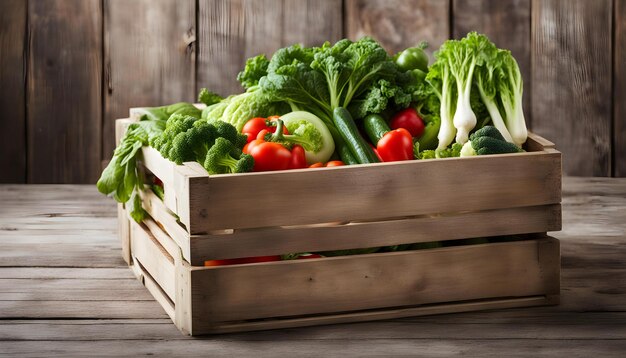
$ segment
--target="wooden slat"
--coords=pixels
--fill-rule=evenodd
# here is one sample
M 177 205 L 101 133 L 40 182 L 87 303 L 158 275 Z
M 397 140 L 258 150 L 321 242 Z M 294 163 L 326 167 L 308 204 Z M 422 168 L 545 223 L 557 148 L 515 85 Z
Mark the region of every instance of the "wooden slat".
M 175 274 L 174 261 L 173 257 L 164 249 L 154 237 L 139 224 L 131 220 L 131 251 L 134 259 L 140 263 L 172 301 L 175 296 L 175 285 L 174 278 Z
M 548 140 L 532 132 L 528 132 L 528 137 L 526 142 L 525 147 L 527 151 L 541 151 L 549 149 L 555 149 L 555 144 Z
M 175 320 L 174 304 L 171 300 L 166 293 L 150 274 L 145 270 L 143 268 L 140 263 L 135 263 L 131 267 L 135 275 L 150 293 L 163 309 L 170 319 Z
M 563 169 L 565 174 L 585 176 L 610 176 L 611 148 L 611 74 L 612 62 L 611 58 L 612 4 L 610 0 L 587 1 L 583 0 L 562 1 L 556 0 L 534 0 L 532 4 L 532 74 L 531 83 L 533 130 L 537 133 L 553 140 L 564 155 Z
M 283 0 L 283 25 L 281 45 L 286 46 L 296 43 L 300 43 L 310 46 L 318 46 L 322 44 L 326 41 L 333 43 L 339 40 L 343 37 L 343 21 L 342 0 L 327 0 L 323 1 L 313 0 Z
M 192 234 L 206 233 L 212 230 L 323 223 L 327 222 L 375 220 L 408 216 L 552 204 L 560 202 L 561 161 L 559 151 L 551 152 L 532 152 L 515 154 L 422 161 L 384 163 L 312 170 L 292 170 L 284 172 L 269 172 L 189 178 L 189 190 L 177 191 L 180 207 L 190 207 L 189 217 L 179 212 L 180 219 Z M 258 197 L 267 198 L 261 206 L 257 203 Z M 276 195 L 276 183 L 280 183 L 280 195 Z M 292 211 L 294 200 L 302 204 Z M 185 193 L 194 193 L 188 198 L 184 198 Z M 278 210 L 267 210 L 268 206 Z
M 100 0 L 51 0 L 47 1 L 29 1 L 29 51 L 27 84 L 28 130 L 28 183 L 95 183 L 100 174 L 102 99 L 102 9 Z
M 450 37 L 450 6 L 449 1 L 430 0 L 388 0 L 384 1 L 370 0 L 345 0 L 345 6 L 346 36 L 352 39 L 357 39 L 363 36 L 371 36 L 378 40 L 390 53 L 395 53 L 408 47 L 413 46 L 424 40 L 429 43 L 428 53 L 432 54 L 444 41 Z
M 104 160 L 110 157 L 114 147 L 115 119 L 125 117 L 129 107 L 163 105 L 180 101 L 192 101 L 196 99 L 195 86 L 195 0 L 172 1 L 166 0 L 104 0 L 105 53 L 104 116 L 102 136 L 102 155 Z
M 246 319 L 354 311 L 375 308 L 410 306 L 434 303 L 472 300 L 502 297 L 521 297 L 559 294 L 559 240 L 545 238 L 534 240 L 484 245 L 475 245 L 437 249 L 310 260 L 205 268 L 193 268 L 191 272 L 193 331 L 210 328 L 214 323 Z M 276 277 L 280 277 L 280 289 L 267 289 L 277 284 Z M 542 257 L 555 257 L 552 261 L 543 260 Z M 245 281 L 245 285 L 232 284 Z
M 626 77 L 626 1 L 622 0 L 615 0 L 615 11 L 614 42 L 615 46 L 613 56 L 613 82 L 614 86 L 613 93 L 613 118 L 614 122 L 613 129 L 613 144 L 614 166 L 613 175 L 619 177 L 626 177 Z
M 453 0 L 453 37 L 457 39 L 464 37 L 469 31 L 475 31 L 487 35 L 498 47 L 510 50 L 518 63 L 524 80 L 524 94 L 523 98 L 525 119 L 529 128 L 531 124 L 530 84 L 531 70 L 531 50 L 530 45 L 531 41 L 531 0 Z
M 198 5 L 198 38 L 199 42 L 198 65 L 198 88 L 206 87 L 223 95 L 243 92 L 243 90 L 236 80 L 237 73 L 243 69 L 247 58 L 263 53 L 269 56 L 279 48 L 296 43 L 303 43 L 307 45 L 318 45 L 327 40 L 332 41 L 341 38 L 342 27 L 341 16 L 341 1 L 289 0 L 199 0 Z
M 130 238 L 130 220 L 126 211 L 124 208 L 124 204 L 118 202 L 117 207 L 117 223 L 118 235 L 122 250 L 122 256 L 125 262 L 130 265 L 131 263 Z
M 248 322 L 220 324 L 213 328 L 207 328 L 203 327 L 198 330 L 194 330 L 194 334 L 219 333 L 226 333 L 275 329 L 281 329 L 293 327 L 305 327 L 309 326 L 342 323 L 361 322 L 377 320 L 383 320 L 430 315 L 444 314 L 475 311 L 551 305 L 559 303 L 554 297 L 538 296 L 530 296 L 532 297 L 501 299 L 494 299 L 460 303 L 445 303 L 405 308 L 368 310 L 363 312 L 317 315 L 299 318 L 293 318 L 273 320 L 262 320 L 255 322 Z
M 27 2 L 23 0 L 5 0 L 0 3 L 0 84 L 0 109 L 0 154 L 0 169 L 0 183 L 26 183 L 26 140 L 25 93 L 25 45 L 27 41 L 26 31 L 27 11 Z
M 141 193 L 143 206 L 153 220 L 159 223 L 165 232 L 166 232 L 182 251 L 183 256 L 186 260 L 190 260 L 190 254 L 189 235 L 184 227 L 180 226 L 173 214 L 165 205 L 162 200 L 155 195 L 151 190 L 146 190 Z
M 180 249 L 176 242 L 169 236 L 165 233 L 155 221 L 147 217 L 142 223 L 146 226 L 150 233 L 166 251 L 172 258 L 180 256 Z
M 534 207 L 528 207 L 469 213 L 458 213 L 453 215 L 425 217 L 377 222 L 355 223 L 343 225 L 285 228 L 269 228 L 265 230 L 237 230 L 234 234 L 197 236 L 192 236 L 190 240 L 191 265 L 201 265 L 205 260 L 216 259 L 285 254 L 289 253 L 325 251 L 386 246 L 422 242 L 442 241 L 468 238 L 556 231 L 561 230 L 561 207 L 557 204 Z

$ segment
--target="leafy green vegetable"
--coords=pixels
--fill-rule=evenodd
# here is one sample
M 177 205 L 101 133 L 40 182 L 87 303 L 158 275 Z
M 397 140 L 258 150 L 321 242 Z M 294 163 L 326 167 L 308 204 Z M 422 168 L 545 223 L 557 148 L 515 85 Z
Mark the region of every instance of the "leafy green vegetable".
M 206 106 L 210 106 L 218 103 L 222 101 L 223 99 L 222 97 L 215 93 L 209 91 L 205 88 L 202 88 L 198 96 L 198 101 L 206 105 Z
M 249 58 L 246 62 L 244 70 L 237 75 L 237 79 L 246 90 L 250 88 L 258 85 L 260 79 L 267 74 L 267 69 L 269 65 L 269 61 L 264 54 L 262 54 L 255 57 Z
M 506 140 L 521 145 L 526 141 L 527 132 L 522 109 L 522 80 L 517 63 L 508 51 L 499 49 L 485 36 L 472 32 L 460 40 L 447 40 L 435 54 L 436 61 L 430 68 L 425 80 L 433 91 L 418 83 L 414 96 L 418 103 L 418 110 L 426 121 L 436 117 L 434 108 L 439 105 L 440 128 L 437 136 L 438 142 L 437 151 L 445 151 L 456 138 L 456 143 L 465 143 L 468 139 L 469 134 L 491 123 L 497 128 Z M 432 144 L 432 135 L 427 135 L 419 141 L 423 149 L 430 149 Z M 441 152 L 438 157 L 447 155 Z M 424 134 L 429 134 L 427 129 Z
M 269 96 L 264 93 L 257 87 L 251 87 L 244 93 L 227 98 L 227 104 L 222 110 L 222 107 L 216 107 L 215 110 L 210 112 L 207 117 L 207 121 L 212 122 L 216 120 L 220 120 L 232 124 L 239 132 L 248 120 L 255 117 L 267 117 L 271 115 L 280 115 L 289 111 L 288 107 L 283 103 L 278 103 Z
M 523 85 L 523 81 L 519 66 L 509 51 L 503 50 L 499 50 L 499 57 L 502 65 L 499 69 L 500 74 L 497 81 L 499 98 L 506 115 L 505 119 L 507 128 L 512 138 L 514 143 L 520 146 L 526 141 L 528 135 L 522 106 Z
M 185 102 L 180 102 L 171 105 L 158 107 L 148 107 L 135 109 L 134 113 L 138 115 L 142 118 L 148 120 L 155 120 L 166 121 L 171 115 L 176 114 L 187 115 L 197 117 L 201 116 L 201 110 L 194 106 L 193 104 Z
M 380 113 L 392 106 L 403 108 L 408 106 L 412 98 L 413 77 L 410 73 L 401 71 L 394 61 L 378 43 L 372 39 L 367 37 L 355 42 L 345 39 L 339 41 L 333 45 L 326 43 L 322 46 L 308 48 L 296 45 L 278 50 L 272 57 L 267 68 L 267 74 L 259 80 L 259 86 L 272 100 L 288 102 L 293 110 L 305 110 L 314 114 L 324 121 L 333 133 L 332 111 L 338 107 L 347 107 L 357 119 L 369 113 Z
M 138 190 L 143 190 L 144 180 L 142 171 L 137 166 L 137 160 L 140 155 L 141 146 L 148 145 L 150 139 L 158 135 L 162 132 L 165 125 L 165 121 L 157 120 L 148 120 L 143 116 L 144 120 L 130 124 L 125 134 L 117 148 L 115 150 L 112 159 L 102 173 L 97 183 L 97 187 L 100 192 L 106 195 L 113 196 L 115 200 L 121 203 L 126 203 L 127 208 L 134 219 L 140 221 L 145 215 L 138 196 Z

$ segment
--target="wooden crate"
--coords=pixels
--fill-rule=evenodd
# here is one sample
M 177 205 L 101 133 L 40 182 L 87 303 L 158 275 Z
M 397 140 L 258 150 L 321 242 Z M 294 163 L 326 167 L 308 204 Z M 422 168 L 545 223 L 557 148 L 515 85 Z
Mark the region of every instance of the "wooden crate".
M 120 230 L 125 258 L 181 330 L 189 334 L 217 333 L 402 317 L 427 314 L 551 304 L 558 302 L 560 257 L 558 241 L 544 234 L 561 229 L 561 155 L 549 141 L 531 134 L 525 153 L 465 158 L 387 163 L 341 167 L 211 176 L 197 163 L 173 164 L 151 148 L 143 148 L 143 167 L 164 182 L 165 196 L 162 200 L 148 190 L 143 197 L 144 207 L 151 217 L 141 224 L 130 222 L 120 206 Z M 360 248 L 529 233 L 522 241 L 447 247 L 422 250 L 214 267 L 202 267 L 205 260 Z M 119 134 L 130 120 L 118 120 Z

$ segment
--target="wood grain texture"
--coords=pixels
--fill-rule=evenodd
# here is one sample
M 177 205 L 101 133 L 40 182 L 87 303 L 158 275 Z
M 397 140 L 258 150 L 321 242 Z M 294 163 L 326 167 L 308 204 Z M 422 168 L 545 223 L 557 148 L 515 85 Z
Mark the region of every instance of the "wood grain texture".
M 100 0 L 53 0 L 49 1 L 29 1 L 29 48 L 27 94 L 28 118 L 28 183 L 94 183 L 100 175 L 102 99 L 102 9 Z
M 27 2 L 22 0 L 5 0 L 0 3 L 0 84 L 0 109 L 0 156 L 0 183 L 26 183 L 26 125 L 25 80 L 26 76 L 25 63 L 25 45 L 27 41 L 26 31 L 27 15 Z
M 173 300 L 175 295 L 175 271 L 173 259 L 169 254 L 150 233 L 136 222 L 131 221 L 131 254 L 152 277 L 159 285 L 164 292 Z
M 564 173 L 570 175 L 609 176 L 611 159 L 611 77 L 612 61 L 611 57 L 612 5 L 611 0 L 587 1 L 534 0 L 532 6 L 532 70 L 531 84 L 533 131 L 552 140 L 563 153 L 564 160 L 563 165 Z
M 552 231 L 559 231 L 561 227 L 561 208 L 559 204 L 533 207 L 528 207 L 437 216 L 427 216 L 407 219 L 339 225 L 327 225 L 286 228 L 268 228 L 264 230 L 237 230 L 232 234 L 192 236 L 189 242 L 191 265 L 202 265 L 204 260 L 272 255 L 278 255 L 295 252 L 313 252 L 376 247 L 425 242 L 505 235 L 511 235 Z
M 293 0 L 200 0 L 198 11 L 198 37 L 199 41 L 198 64 L 198 88 L 205 87 L 223 95 L 238 93 L 243 91 L 236 79 L 237 73 L 243 69 L 247 58 L 263 53 L 269 57 L 277 49 L 295 43 L 302 43 L 306 45 L 318 45 L 325 41 L 336 41 L 342 37 L 342 25 L 341 12 L 342 4 L 340 0 L 323 1 L 307 0 L 303 1 Z
M 626 347 L 626 292 L 623 288 L 626 277 L 624 261 L 626 254 L 626 179 L 586 178 L 563 178 L 563 231 L 551 234 L 560 239 L 562 255 L 562 298 L 559 306 L 489 311 L 408 318 L 365 323 L 333 325 L 213 336 L 208 339 L 196 339 L 182 336 L 156 301 L 114 301 L 114 294 L 104 294 L 99 301 L 47 301 L 3 301 L 2 309 L 15 310 L 15 319 L 0 319 L 0 344 L 3 354 L 17 357 L 66 356 L 181 355 L 209 355 L 219 357 L 246 356 L 267 357 L 304 355 L 314 351 L 314 355 L 371 356 L 436 356 L 525 357 L 529 356 L 560 357 L 602 355 L 608 357 L 622 357 Z M 134 285 L 143 294 L 136 299 L 149 298 L 149 294 L 134 277 L 123 260 L 115 229 L 116 214 L 114 201 L 101 195 L 91 186 L 0 185 L 0 192 L 0 231 L 3 251 L 7 242 L 24 242 L 20 249 L 13 250 L 13 258 L 0 257 L 0 265 L 20 265 L 0 268 L 0 293 L 5 294 L 16 291 L 36 297 L 42 290 L 30 280 L 63 280 L 69 296 L 74 289 L 82 295 L 90 294 L 82 285 L 87 279 L 100 283 L 88 286 L 96 290 L 114 289 L 118 280 L 126 280 L 118 286 L 126 291 Z M 44 245 L 51 249 L 57 244 L 57 259 L 65 267 L 50 267 L 55 263 L 33 255 L 33 246 Z M 80 230 L 72 229 L 65 220 L 73 216 Z M 4 279 L 21 279 L 11 286 L 3 285 Z M 82 256 L 76 256 L 73 248 L 82 245 Z M 102 215 L 109 221 L 95 220 Z
M 613 150 L 614 162 L 613 175 L 619 177 L 626 177 L 626 1 L 622 0 L 614 0 L 615 2 L 614 48 L 613 57 L 613 82 L 614 86 L 613 91 Z
M 192 291 L 192 310 L 194 333 L 199 333 L 217 323 L 258 318 L 296 316 L 319 313 L 347 312 L 368 309 L 419 305 L 433 303 L 461 301 L 502 297 L 518 297 L 559 294 L 558 241 L 553 239 L 534 240 L 494 244 L 465 246 L 413 251 L 329 258 L 318 260 L 302 260 L 265 263 L 252 266 L 239 265 L 208 268 L 194 268 L 191 273 Z M 556 260 L 549 263 L 537 259 L 544 255 L 555 256 Z M 276 286 L 276 277 L 280 277 L 280 289 L 267 289 Z M 246 283 L 240 286 L 234 282 Z
M 519 65 L 524 81 L 524 112 L 527 125 L 531 128 L 531 110 L 530 95 L 531 85 L 530 81 L 531 73 L 531 0 L 453 0 L 452 12 L 453 38 L 458 39 L 464 37 L 469 31 L 475 31 L 487 35 L 498 47 L 510 50 Z
M 364 36 L 372 36 L 377 40 L 392 54 L 425 40 L 429 43 L 428 53 L 432 54 L 444 41 L 450 37 L 450 6 L 449 1 L 430 0 L 389 0 L 385 1 L 369 0 L 345 0 L 345 20 L 346 36 L 352 39 L 357 39 Z
M 196 9 L 194 0 L 171 1 L 167 0 L 139 0 L 135 1 L 115 0 L 104 0 L 104 29 L 105 33 L 104 52 L 105 75 L 104 92 L 104 118 L 102 130 L 102 159 L 109 159 L 115 145 L 115 119 L 127 116 L 128 107 L 157 106 L 183 101 L 193 102 L 196 98 L 195 84 L 196 36 L 196 27 L 195 23 Z
M 207 233 L 212 230 L 312 224 L 342 221 L 378 220 L 410 216 L 552 204 L 560 203 L 561 171 L 560 152 L 551 150 L 544 152 L 532 152 L 484 157 L 452 158 L 442 160 L 383 163 L 311 170 L 292 170 L 284 172 L 269 172 L 189 178 L 189 188 L 177 190 L 178 208 L 190 208 L 190 213 L 176 212 L 191 234 Z M 288 215 L 276 210 L 266 210 L 267 207 L 290 208 L 294 199 L 306 203 Z M 273 195 L 276 182 L 281 182 L 281 196 Z M 258 197 L 269 198 L 262 207 L 255 204 Z M 338 194 L 347 199 L 337 201 Z M 452 193 L 449 188 L 459 188 Z M 474 178 L 468 183 L 467 176 Z

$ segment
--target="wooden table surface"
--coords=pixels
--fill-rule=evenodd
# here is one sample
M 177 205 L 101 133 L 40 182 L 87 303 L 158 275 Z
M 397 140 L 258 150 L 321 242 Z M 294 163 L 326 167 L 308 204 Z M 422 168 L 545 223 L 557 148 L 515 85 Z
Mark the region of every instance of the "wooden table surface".
M 565 178 L 563 188 L 563 231 L 551 234 L 561 240 L 562 262 L 562 297 L 560 306 L 443 315 L 394 320 L 192 338 L 181 335 L 149 293 L 134 277 L 123 261 L 116 231 L 116 207 L 113 201 L 100 195 L 93 186 L 61 185 L 0 185 L 0 356 L 53 356 L 188 355 L 220 357 L 247 356 L 263 357 L 290 356 L 454 356 L 458 355 L 506 357 L 548 356 L 553 357 L 626 356 L 626 179 Z

